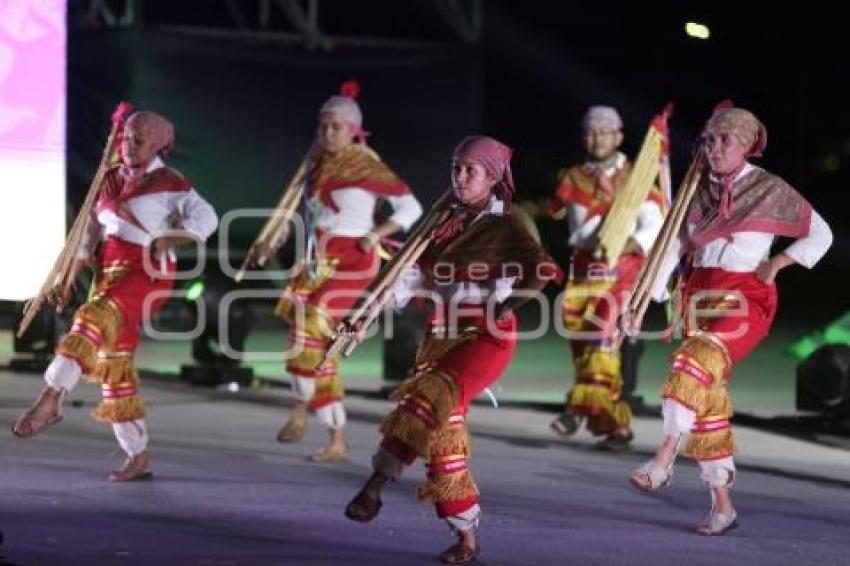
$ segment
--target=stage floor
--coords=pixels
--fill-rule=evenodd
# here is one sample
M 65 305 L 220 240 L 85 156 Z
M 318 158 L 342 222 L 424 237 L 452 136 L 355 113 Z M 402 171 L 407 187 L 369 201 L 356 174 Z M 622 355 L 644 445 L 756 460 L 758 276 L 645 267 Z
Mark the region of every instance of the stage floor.
M 813 330 L 809 324 L 776 324 L 771 334 L 746 360 L 736 366 L 731 385 L 736 412 L 765 418 L 795 414 L 795 374 L 798 360 L 787 352 L 788 345 Z M 492 389 L 498 401 L 507 403 L 560 404 L 568 387 L 573 383 L 574 373 L 567 342 L 551 330 L 541 338 L 521 341 L 511 366 Z M 280 327 L 255 330 L 249 336 L 246 347 L 251 357 L 246 363 L 254 369 L 255 375 L 274 381 L 286 382 L 281 353 L 286 343 L 286 330 L 281 322 Z M 383 385 L 383 341 L 376 337 L 365 342 L 351 358 L 344 360 L 340 369 L 348 389 L 361 391 L 378 391 Z M 158 341 L 146 337 L 139 348 L 137 362 L 139 369 L 178 376 L 181 364 L 192 364 L 188 341 Z M 640 365 L 636 394 L 642 396 L 647 405 L 660 405 L 659 389 L 667 374 L 667 360 L 676 344 L 648 340 Z M 11 333 L 3 330 L 0 334 L 0 364 L 4 364 L 11 356 Z

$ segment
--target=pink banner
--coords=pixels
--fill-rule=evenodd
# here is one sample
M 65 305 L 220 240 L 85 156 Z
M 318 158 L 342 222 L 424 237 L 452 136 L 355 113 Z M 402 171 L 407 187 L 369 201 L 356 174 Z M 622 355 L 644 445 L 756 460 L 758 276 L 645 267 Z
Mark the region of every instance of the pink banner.
M 21 300 L 33 296 L 40 287 L 64 241 L 66 218 L 65 206 L 66 0 L 0 0 L 0 196 L 0 262 L 14 270 L 15 277 L 0 278 L 0 300 Z M 23 237 L 27 245 L 21 245 Z
M 65 134 L 66 0 L 0 0 L 0 148 L 15 149 L 64 148 Z

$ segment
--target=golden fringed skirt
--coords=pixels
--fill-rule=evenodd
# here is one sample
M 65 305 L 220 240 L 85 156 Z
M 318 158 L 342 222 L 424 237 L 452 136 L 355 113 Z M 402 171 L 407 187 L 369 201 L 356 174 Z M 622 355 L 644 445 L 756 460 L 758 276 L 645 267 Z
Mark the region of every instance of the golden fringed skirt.
M 676 351 L 671 358 L 671 372 L 661 391 L 662 398 L 674 400 L 696 412 L 696 420 L 684 450 L 685 454 L 697 460 L 712 460 L 732 455 L 735 451 L 735 444 L 729 420 L 732 415 L 732 405 L 728 390 L 728 378 L 731 367 L 729 356 L 717 339 L 709 334 L 701 333 L 688 338 Z
M 102 297 L 86 302 L 77 309 L 70 332 L 61 340 L 57 348 L 57 353 L 76 360 L 80 365 L 84 374 L 89 375 L 94 369 L 98 360 L 98 351 L 102 349 L 109 351 L 114 345 L 122 325 L 122 313 L 116 303 L 108 298 Z
M 604 346 L 586 344 L 574 360 L 577 378 L 574 387 L 567 393 L 567 405 L 574 414 L 587 417 L 588 430 L 595 435 L 607 435 L 628 427 L 631 422 L 632 414 L 629 405 L 621 398 L 622 382 L 619 354 Z
M 123 351 L 118 350 L 108 353 L 101 352 L 98 356 L 98 361 L 94 371 L 91 376 L 101 382 L 102 401 L 92 412 L 92 417 L 101 422 L 112 423 L 127 422 L 145 417 L 144 407 L 138 391 L 139 379 L 134 364 L 132 351 Z
M 407 380 L 396 394 L 399 404 L 384 420 L 380 428 L 382 435 L 393 437 L 413 449 L 421 458 L 429 457 L 432 433 L 446 423 L 452 411 L 457 404 L 457 388 L 450 375 L 435 368 L 423 372 Z
M 563 320 L 566 329 L 575 334 L 571 341 L 576 379 L 574 386 L 568 391 L 566 398 L 567 407 L 576 415 L 586 417 L 588 430 L 595 435 L 608 435 L 629 427 L 632 419 L 631 409 L 621 397 L 622 379 L 619 352 L 612 350 L 610 336 L 603 331 L 618 307 L 620 296 L 613 296 L 620 292 L 626 278 L 618 276 L 618 269 L 608 268 L 604 263 L 592 261 L 587 252 L 580 252 L 573 259 L 572 266 L 573 274 L 567 284 L 562 305 Z M 611 293 L 614 305 L 605 305 L 601 319 L 596 320 L 602 301 L 601 296 Z
M 479 491 L 467 462 L 471 456 L 470 440 L 465 424 L 465 416 L 455 411 L 445 425 L 433 431 L 430 441 L 430 453 L 427 460 L 428 473 L 425 482 L 417 489 L 417 495 L 420 500 L 436 504 L 439 515 L 444 517 L 465 510 L 457 507 L 469 507 L 478 499 Z

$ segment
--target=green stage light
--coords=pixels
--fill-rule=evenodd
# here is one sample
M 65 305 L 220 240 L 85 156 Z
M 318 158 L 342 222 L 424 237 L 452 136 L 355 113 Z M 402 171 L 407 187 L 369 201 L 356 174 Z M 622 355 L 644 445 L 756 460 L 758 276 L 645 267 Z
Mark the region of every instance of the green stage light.
M 818 334 L 804 337 L 797 341 L 788 348 L 788 351 L 796 358 L 800 360 L 807 358 L 813 352 L 822 344 Z
M 843 344 L 850 345 L 850 310 L 841 317 L 829 324 L 824 330 L 816 332 L 803 337 L 789 346 L 788 351 L 796 358 L 801 360 L 806 358 L 813 353 L 816 349 L 825 344 Z
M 195 301 L 203 295 L 205 288 L 205 284 L 202 280 L 197 280 L 192 282 L 189 286 L 187 290 L 186 295 L 187 300 L 191 301 Z
M 839 320 L 839 322 L 829 325 L 824 333 L 824 339 L 826 343 L 850 344 L 850 327 L 842 325 Z

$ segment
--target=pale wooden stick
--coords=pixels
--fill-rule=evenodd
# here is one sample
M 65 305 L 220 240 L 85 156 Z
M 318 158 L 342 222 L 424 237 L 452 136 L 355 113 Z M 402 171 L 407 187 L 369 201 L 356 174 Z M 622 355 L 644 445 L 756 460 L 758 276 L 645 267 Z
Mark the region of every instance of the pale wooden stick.
M 447 191 L 434 205 L 428 215 L 411 235 L 401 250 L 384 266 L 379 274 L 370 284 L 348 314 L 337 326 L 333 332 L 321 365 L 342 351 L 345 356 L 350 356 L 353 351 L 362 341 L 368 328 L 375 320 L 392 297 L 392 287 L 409 267 L 415 263 L 430 244 L 434 230 L 445 221 L 450 213 L 446 206 L 451 196 L 451 191 Z
M 91 220 L 91 214 L 98 199 L 104 178 L 111 165 L 111 161 L 117 142 L 117 135 L 125 118 L 133 107 L 124 101 L 118 105 L 112 117 L 112 125 L 99 164 L 82 205 L 69 232 L 64 245 L 36 296 L 25 305 L 24 315 L 17 330 L 17 337 L 22 336 L 46 302 L 50 293 L 56 292 L 63 297 L 73 284 L 72 266 L 79 250 L 80 245 L 88 230 Z
M 642 268 L 635 286 L 624 311 L 625 318 L 617 329 L 614 339 L 614 349 L 619 349 L 625 336 L 640 327 L 651 298 L 651 291 L 658 279 L 660 268 L 674 240 L 678 235 L 694 195 L 699 185 L 706 166 L 705 152 L 701 148 L 693 161 L 683 181 L 682 186 L 666 218 L 661 231 L 647 259 Z
M 288 235 L 289 222 L 295 214 L 303 193 L 303 185 L 309 158 L 305 157 L 294 174 L 271 216 L 267 220 L 256 239 L 252 244 L 246 257 L 234 278 L 237 282 L 242 280 L 249 266 L 247 261 L 252 252 L 258 245 L 263 244 L 271 250 L 283 244 Z M 256 264 L 262 267 L 268 259 L 268 255 L 263 254 L 256 258 Z

